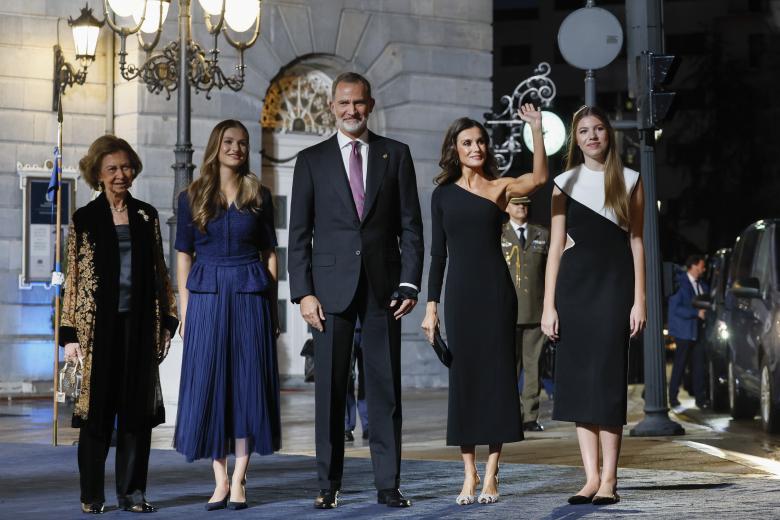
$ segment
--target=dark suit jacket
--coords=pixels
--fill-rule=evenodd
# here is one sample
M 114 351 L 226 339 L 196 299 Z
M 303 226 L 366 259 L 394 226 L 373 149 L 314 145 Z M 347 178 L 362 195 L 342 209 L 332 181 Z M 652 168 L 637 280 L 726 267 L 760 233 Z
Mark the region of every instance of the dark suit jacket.
M 344 311 L 354 298 L 362 267 L 374 294 L 381 305 L 389 302 L 392 293 L 401 281 L 420 286 L 423 264 L 423 233 L 415 173 L 408 145 L 369 132 L 364 217 L 361 222 L 357 214 L 336 136 L 299 152 L 295 166 L 291 202 L 288 260 L 291 300 L 297 304 L 305 295 L 316 295 L 326 312 L 337 313 Z
M 692 301 L 695 295 L 695 291 L 686 273 L 679 274 L 678 283 L 678 290 L 669 298 L 668 324 L 669 335 L 677 339 L 692 340 L 696 340 L 698 335 L 698 310 L 692 306 Z M 709 289 L 706 283 L 700 280 L 699 282 L 702 289 L 702 294 L 709 294 Z

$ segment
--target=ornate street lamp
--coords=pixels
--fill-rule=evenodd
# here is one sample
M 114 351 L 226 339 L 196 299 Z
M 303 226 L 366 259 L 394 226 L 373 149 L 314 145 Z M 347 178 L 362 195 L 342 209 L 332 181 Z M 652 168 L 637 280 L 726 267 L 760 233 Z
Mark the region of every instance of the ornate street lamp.
M 549 108 L 556 95 L 557 90 L 555 84 L 549 76 L 551 68 L 547 62 L 542 62 L 534 69 L 534 75 L 522 81 L 516 86 L 511 95 L 505 95 L 500 99 L 504 109 L 497 113 L 489 112 L 484 114 L 485 120 L 485 126 L 491 137 L 492 151 L 497 161 L 501 175 L 506 174 L 511 167 L 516 156 L 523 151 L 521 142 L 525 141 L 527 148 L 533 149 L 528 137 L 524 138 L 524 122 L 519 118 L 518 111 L 521 105 L 528 102 L 533 102 L 541 107 Z M 565 128 L 556 114 L 548 111 L 542 111 L 545 145 L 548 155 L 552 155 L 560 149 L 565 140 Z M 495 140 L 494 134 L 495 128 L 509 127 L 508 136 L 500 143 Z
M 213 48 L 207 51 L 192 38 L 191 25 L 192 0 L 178 0 L 178 38 L 155 53 L 172 0 L 104 0 L 106 20 L 109 26 L 120 38 L 119 67 L 121 76 L 127 80 L 140 79 L 151 93 L 158 94 L 164 91 L 169 100 L 172 91 L 178 90 L 177 121 L 177 140 L 174 151 L 176 160 L 174 165 L 175 179 L 172 207 L 173 215 L 168 221 L 170 232 L 170 253 L 171 275 L 175 281 L 174 241 L 176 228 L 177 196 L 191 181 L 194 168 L 192 161 L 193 150 L 190 140 L 191 114 L 190 89 L 194 86 L 196 93 L 203 92 L 208 100 L 213 88 L 237 91 L 243 89 L 245 77 L 244 51 L 256 43 L 260 32 L 260 13 L 262 0 L 199 0 L 207 31 L 213 39 Z M 219 65 L 218 37 L 221 32 L 229 45 L 238 50 L 238 62 L 232 75 L 226 75 Z M 146 53 L 145 61 L 141 65 L 127 64 L 126 39 L 133 34 L 137 35 L 139 45 Z M 132 18 L 133 22 L 125 27 L 118 25 L 113 16 Z M 250 36 L 244 41 L 239 37 L 245 33 Z M 230 31 L 238 34 L 239 38 L 233 38 Z
M 59 105 L 59 99 L 67 87 L 71 87 L 76 84 L 84 85 L 87 75 L 87 69 L 90 63 L 94 61 L 99 33 L 104 21 L 97 20 L 92 14 L 92 10 L 86 5 L 81 10 L 80 16 L 76 19 L 69 18 L 68 23 L 72 30 L 76 53 L 76 58 L 79 62 L 80 68 L 75 68 L 72 64 L 67 63 L 59 43 L 54 46 L 53 102 L 52 110 L 57 112 Z

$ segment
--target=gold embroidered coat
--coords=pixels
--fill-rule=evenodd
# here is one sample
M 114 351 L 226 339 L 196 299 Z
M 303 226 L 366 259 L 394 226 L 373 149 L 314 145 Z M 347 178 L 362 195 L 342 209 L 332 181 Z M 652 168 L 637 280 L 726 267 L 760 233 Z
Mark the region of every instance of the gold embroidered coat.
M 92 423 L 105 423 L 114 412 L 105 409 L 108 397 L 117 391 L 116 384 L 117 374 L 112 374 L 111 356 L 118 352 L 114 328 L 118 320 L 119 264 L 118 240 L 109 205 L 104 193 L 76 212 L 71 221 L 67 243 L 67 266 L 60 331 L 60 344 L 79 342 L 83 357 L 82 391 L 74 407 L 73 426 L 79 427 Z M 130 346 L 125 364 L 127 374 L 121 374 L 123 390 L 129 397 L 124 409 L 117 411 L 128 429 L 153 427 L 165 421 L 159 378 L 158 365 L 167 354 L 164 335 L 166 329 L 173 335 L 178 325 L 175 300 L 164 259 L 158 214 L 155 208 L 128 195 L 127 204 L 131 236 L 132 282 L 131 287 Z

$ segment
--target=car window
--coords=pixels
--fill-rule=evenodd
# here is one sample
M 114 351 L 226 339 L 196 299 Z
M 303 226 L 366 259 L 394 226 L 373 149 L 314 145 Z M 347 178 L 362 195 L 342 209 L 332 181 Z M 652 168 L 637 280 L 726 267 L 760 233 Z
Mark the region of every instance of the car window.
M 758 245 L 754 260 L 751 276 L 757 278 L 762 289 L 770 282 L 769 275 L 771 267 L 770 251 L 771 241 L 771 233 L 762 233 L 760 242 Z
M 735 253 L 730 278 L 732 283 L 750 277 L 753 266 L 753 262 L 755 255 L 756 246 L 760 237 L 760 231 L 755 228 L 751 228 L 742 235 L 735 248 Z
M 772 255 L 774 258 L 774 280 L 777 288 L 780 288 L 780 226 L 776 224 L 773 227 L 772 235 L 774 236 L 774 250 Z
M 713 300 L 716 296 L 721 276 L 722 264 L 722 256 L 715 254 L 710 257 L 706 272 L 707 280 L 710 290 L 710 296 Z
M 732 251 L 726 251 L 723 257 L 723 261 L 720 274 L 719 283 L 720 288 L 719 295 L 721 302 L 726 289 L 728 279 L 727 274 L 730 268 L 732 256 Z

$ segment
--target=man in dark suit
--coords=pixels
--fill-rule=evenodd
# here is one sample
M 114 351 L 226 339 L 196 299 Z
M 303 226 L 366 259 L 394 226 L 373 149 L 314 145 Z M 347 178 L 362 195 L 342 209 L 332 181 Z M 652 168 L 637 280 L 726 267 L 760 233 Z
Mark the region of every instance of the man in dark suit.
M 694 297 L 700 294 L 706 294 L 710 291 L 706 283 L 699 280 L 706 270 L 704 259 L 698 255 L 692 255 L 685 261 L 686 271 L 678 276 L 678 288 L 669 300 L 668 319 L 668 326 L 669 334 L 675 339 L 676 347 L 672 372 L 669 385 L 669 400 L 672 407 L 679 407 L 678 392 L 687 364 L 692 360 L 693 391 L 697 406 L 705 409 L 708 405 L 706 394 L 704 371 L 704 349 L 697 343 L 701 321 L 703 320 L 705 311 L 695 309 L 692 304 Z
M 539 364 L 544 338 L 540 325 L 543 303 L 546 260 L 549 246 L 549 233 L 546 228 L 528 223 L 528 209 L 531 201 L 529 197 L 512 197 L 506 210 L 511 219 L 504 225 L 502 236 L 502 248 L 515 286 L 518 304 L 516 338 L 516 355 L 518 379 L 522 369 L 523 373 L 523 384 L 521 399 L 524 431 L 542 432 L 544 429 L 538 420 L 541 385 L 539 374 Z
M 326 509 L 337 507 L 343 471 L 345 402 L 354 329 L 358 318 L 362 325 L 362 341 L 368 410 L 372 419 L 369 440 L 379 503 L 404 508 L 412 504 L 399 492 L 402 426 L 400 373 L 401 317 L 410 312 L 416 304 L 423 266 L 423 233 L 416 178 L 409 148 L 405 144 L 368 132 L 367 122 L 374 105 L 369 82 L 356 73 L 344 73 L 333 81 L 331 109 L 339 131 L 332 138 L 298 153 L 294 172 L 289 237 L 289 265 L 291 300 L 300 304 L 302 316 L 314 328 L 315 354 L 315 441 L 320 492 L 314 507 Z

